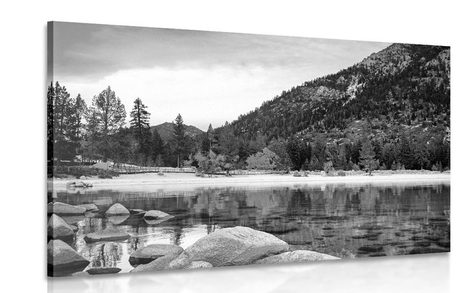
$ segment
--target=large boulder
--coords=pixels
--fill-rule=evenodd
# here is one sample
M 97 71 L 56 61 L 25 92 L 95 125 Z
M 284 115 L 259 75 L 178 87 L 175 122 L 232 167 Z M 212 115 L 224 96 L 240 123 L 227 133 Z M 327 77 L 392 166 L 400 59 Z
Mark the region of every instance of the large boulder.
M 340 258 L 325 254 L 312 251 L 302 250 L 297 250 L 295 251 L 286 252 L 279 254 L 266 257 L 255 262 L 257 264 L 271 264 L 290 263 L 294 263 L 311 262 L 327 260 L 336 260 Z
M 201 261 L 195 261 L 189 264 L 189 265 L 184 268 L 186 269 L 201 269 L 212 268 L 213 266 L 209 262 Z
M 168 255 L 161 257 L 149 263 L 140 265 L 134 268 L 131 272 L 132 273 L 138 272 L 159 271 L 166 270 L 170 269 L 169 264 L 178 256 L 176 255 Z
M 48 222 L 47 228 L 48 232 L 48 236 L 55 239 L 58 238 L 69 238 L 74 236 L 74 229 L 60 217 L 54 214 L 53 213 Z
M 103 241 L 122 241 L 130 238 L 131 236 L 127 233 L 122 231 L 110 229 L 106 230 L 91 233 L 87 234 L 84 236 L 84 240 L 88 243 Z
M 85 219 L 85 215 L 69 215 L 71 216 L 64 215 L 59 216 L 67 223 L 70 225 L 76 225 L 80 222 Z
M 85 259 L 80 255 L 70 246 L 61 240 L 50 240 L 47 246 L 47 251 L 48 273 L 49 276 L 61 276 L 70 275 L 73 273 L 81 271 L 89 265 L 89 261 Z
M 129 215 L 130 213 L 128 209 L 121 204 L 120 203 L 116 203 L 112 205 L 105 213 L 107 216 L 122 215 Z
M 176 269 L 185 267 L 194 261 L 205 261 L 211 263 L 214 267 L 223 266 L 245 265 L 253 263 L 259 259 L 272 255 L 281 253 L 289 250 L 288 244 L 273 235 L 246 227 L 239 226 L 231 228 L 224 228 L 216 231 L 202 238 L 189 247 L 175 260 L 170 264 L 170 268 Z
M 82 207 L 70 205 L 65 203 L 59 202 L 52 202 L 48 204 L 48 214 L 67 215 L 83 215 L 86 211 L 86 209 Z
M 91 268 L 86 271 L 89 275 L 93 275 L 108 274 L 112 274 L 119 273 L 121 270 L 121 268 L 113 267 L 93 267 L 95 268 Z
M 172 255 L 177 256 L 183 252 L 183 250 L 180 246 L 168 244 L 153 244 L 139 249 L 132 253 L 129 259 L 130 264 L 133 266 L 149 263 L 157 259 L 168 255 Z

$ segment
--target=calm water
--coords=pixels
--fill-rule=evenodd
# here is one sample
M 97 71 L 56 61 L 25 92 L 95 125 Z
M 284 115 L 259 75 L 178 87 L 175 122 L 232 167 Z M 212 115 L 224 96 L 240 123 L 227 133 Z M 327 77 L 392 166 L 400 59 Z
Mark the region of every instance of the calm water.
M 159 189 L 152 192 L 120 192 L 116 190 L 86 191 L 75 193 L 58 193 L 55 200 L 71 204 L 95 203 L 103 212 L 116 201 L 131 209 L 159 209 L 176 217 L 163 223 L 153 225 L 140 218 L 126 217 L 116 217 L 106 218 L 98 213 L 79 217 L 63 217 L 66 221 L 79 227 L 76 237 L 70 244 L 87 259 L 91 260 L 90 267 L 120 267 L 124 273 L 133 269 L 128 261 L 129 255 L 137 249 L 150 244 L 161 243 L 177 244 L 185 248 L 200 238 L 220 228 L 241 225 L 271 233 L 289 243 L 292 247 L 313 250 L 345 258 L 441 252 L 450 251 L 450 186 L 444 184 L 428 186 L 405 186 L 401 185 L 383 186 L 363 185 L 359 186 L 327 185 L 320 187 L 298 186 L 291 187 L 231 188 L 197 188 L 190 191 L 176 192 L 165 192 Z M 85 234 L 113 227 L 125 231 L 134 236 L 127 241 L 87 244 L 83 239 Z

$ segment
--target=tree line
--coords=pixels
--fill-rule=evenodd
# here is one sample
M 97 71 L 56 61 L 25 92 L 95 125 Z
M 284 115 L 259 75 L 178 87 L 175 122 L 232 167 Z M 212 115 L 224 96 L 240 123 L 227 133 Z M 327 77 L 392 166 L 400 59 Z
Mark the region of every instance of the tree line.
M 91 105 L 87 105 L 78 93 L 76 98 L 72 98 L 65 87 L 57 82 L 48 86 L 47 103 L 47 125 L 48 163 L 57 165 L 75 161 L 85 162 L 106 161 L 110 160 L 116 163 L 128 163 L 149 166 L 162 166 L 173 163 L 175 157 L 179 157 L 180 153 L 184 146 L 185 136 L 182 125 L 177 127 L 176 136 L 182 137 L 175 141 L 174 145 L 164 143 L 156 130 L 150 128 L 150 113 L 140 98 L 135 99 L 129 115 L 129 127 L 126 123 L 127 113 L 122 101 L 109 86 L 93 97 Z M 176 120 L 178 124 L 182 124 L 182 118 L 179 114 Z
M 135 99 L 127 121 L 126 109 L 114 91 L 109 86 L 93 97 L 91 104 L 87 105 L 78 93 L 75 98 L 71 97 L 66 88 L 58 83 L 48 86 L 48 163 L 57 165 L 72 161 L 81 163 L 110 160 L 117 164 L 125 163 L 146 166 L 196 167 L 200 171 L 210 174 L 221 171 L 228 172 L 233 169 L 279 170 L 287 171 L 294 170 L 330 171 L 335 170 L 365 170 L 369 172 L 376 169 L 419 169 L 442 170 L 450 166 L 450 154 L 449 135 L 445 135 L 444 128 L 425 133 L 413 131 L 408 128 L 387 126 L 385 122 L 361 121 L 360 133 L 348 132 L 343 133 L 332 131 L 323 132 L 315 131 L 285 137 L 269 135 L 259 129 L 254 133 L 241 131 L 236 125 L 227 123 L 215 129 L 210 124 L 207 131 L 194 137 L 188 136 L 182 116 L 178 114 L 173 123 L 173 137 L 167 141 L 163 141 L 156 129 L 151 127 L 149 109 L 139 97 Z

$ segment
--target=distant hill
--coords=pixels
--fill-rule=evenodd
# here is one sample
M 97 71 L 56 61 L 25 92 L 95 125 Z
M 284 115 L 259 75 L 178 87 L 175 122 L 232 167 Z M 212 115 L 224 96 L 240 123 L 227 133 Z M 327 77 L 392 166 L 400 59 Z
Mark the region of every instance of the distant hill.
M 152 132 L 155 128 L 164 142 L 167 142 L 172 140 L 174 136 L 174 123 L 170 122 L 166 122 L 161 124 L 154 126 L 151 127 Z M 200 134 L 204 133 L 203 131 L 196 127 L 191 125 L 186 125 L 186 135 L 189 137 L 193 138 L 199 135 Z

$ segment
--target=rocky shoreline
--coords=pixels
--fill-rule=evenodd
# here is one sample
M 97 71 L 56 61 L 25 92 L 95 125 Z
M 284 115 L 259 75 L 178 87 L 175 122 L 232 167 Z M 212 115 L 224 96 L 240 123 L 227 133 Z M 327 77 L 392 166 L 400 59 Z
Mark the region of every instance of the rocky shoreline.
M 289 244 L 273 235 L 268 233 L 241 226 L 217 229 L 185 249 L 177 245 L 165 244 L 153 244 L 140 248 L 131 254 L 129 262 L 134 267 L 130 273 L 182 269 L 195 269 L 254 264 L 272 264 L 321 261 L 322 260 L 335 260 L 340 258 L 318 252 L 305 250 L 292 250 Z M 48 224 L 48 276 L 63 276 L 87 274 L 91 275 L 119 273 L 120 269 L 113 267 L 93 267 L 86 269 L 90 262 L 73 249 L 67 242 L 75 236 L 77 228 L 68 224 L 59 216 L 72 215 L 83 215 L 90 212 L 100 212 L 97 206 L 90 204 L 75 206 L 59 202 L 55 202 L 48 205 L 48 212 L 50 216 Z M 105 211 L 104 215 L 108 218 L 122 216 L 126 219 L 130 216 L 142 217 L 149 222 L 157 224 L 174 217 L 158 210 L 143 211 L 139 210 L 129 210 L 117 202 Z M 108 229 L 102 231 L 89 233 L 84 236 L 84 240 L 88 243 L 99 242 L 110 243 L 114 241 L 124 241 L 134 236 L 122 231 Z

